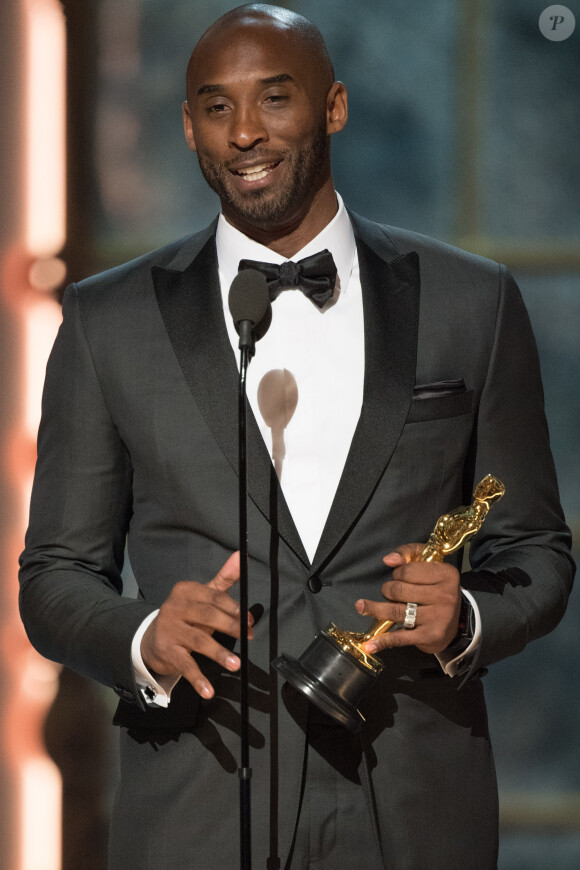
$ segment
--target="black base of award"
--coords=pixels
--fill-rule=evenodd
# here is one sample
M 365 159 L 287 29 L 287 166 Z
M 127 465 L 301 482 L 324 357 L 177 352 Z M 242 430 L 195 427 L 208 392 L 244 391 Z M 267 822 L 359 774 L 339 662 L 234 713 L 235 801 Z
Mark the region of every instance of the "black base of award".
M 359 733 L 365 721 L 357 705 L 375 683 L 379 673 L 366 667 L 351 655 L 343 650 L 338 642 L 330 635 L 321 631 L 300 658 L 296 659 L 283 654 L 273 661 L 273 665 L 285 680 L 308 697 L 322 711 L 354 733 Z

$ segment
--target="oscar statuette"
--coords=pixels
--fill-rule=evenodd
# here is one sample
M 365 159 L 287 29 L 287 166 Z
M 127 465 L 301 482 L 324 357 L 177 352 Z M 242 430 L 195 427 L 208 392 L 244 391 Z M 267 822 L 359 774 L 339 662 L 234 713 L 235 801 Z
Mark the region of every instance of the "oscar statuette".
M 365 720 L 358 708 L 360 701 L 372 687 L 384 668 L 383 661 L 364 651 L 361 645 L 401 624 L 386 620 L 375 620 L 366 633 L 344 631 L 332 623 L 318 633 L 306 651 L 297 659 L 283 654 L 273 661 L 273 665 L 287 682 L 306 695 L 310 701 L 338 722 L 354 732 L 360 731 Z M 493 503 L 504 495 L 505 489 L 502 482 L 488 473 L 475 487 L 472 505 L 459 507 L 439 518 L 418 559 L 425 562 L 440 562 L 448 555 L 458 550 L 478 532 Z

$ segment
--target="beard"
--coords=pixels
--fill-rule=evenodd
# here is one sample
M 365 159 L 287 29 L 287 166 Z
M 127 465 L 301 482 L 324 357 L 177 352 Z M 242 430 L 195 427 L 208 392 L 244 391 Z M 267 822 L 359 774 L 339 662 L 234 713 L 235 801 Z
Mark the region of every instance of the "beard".
M 303 203 L 307 202 L 318 189 L 328 157 L 329 146 L 325 120 L 315 132 L 312 141 L 296 151 L 280 150 L 275 153 L 283 156 L 287 171 L 281 183 L 274 189 L 265 188 L 241 193 L 233 184 L 228 167 L 240 162 L 239 158 L 224 164 L 214 164 L 208 158 L 198 154 L 198 160 L 201 171 L 207 183 L 220 199 L 222 206 L 226 204 L 242 221 L 262 229 L 266 229 L 282 224 L 294 215 Z M 268 152 L 257 151 L 246 153 L 245 159 L 259 158 L 268 161 Z

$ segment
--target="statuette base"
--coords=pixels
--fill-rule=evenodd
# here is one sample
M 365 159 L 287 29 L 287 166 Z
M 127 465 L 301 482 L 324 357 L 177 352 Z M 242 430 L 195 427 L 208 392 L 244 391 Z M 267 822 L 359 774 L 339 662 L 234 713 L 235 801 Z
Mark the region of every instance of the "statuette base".
M 361 729 L 365 720 L 358 707 L 362 699 L 373 686 L 383 667 L 382 662 L 373 656 L 366 656 L 367 660 L 373 660 L 372 666 L 363 664 L 351 652 L 345 651 L 332 632 L 340 633 L 332 623 L 326 629 L 320 632 L 299 659 L 282 654 L 272 663 L 285 680 L 308 697 L 310 701 L 329 716 L 352 732 L 357 734 Z

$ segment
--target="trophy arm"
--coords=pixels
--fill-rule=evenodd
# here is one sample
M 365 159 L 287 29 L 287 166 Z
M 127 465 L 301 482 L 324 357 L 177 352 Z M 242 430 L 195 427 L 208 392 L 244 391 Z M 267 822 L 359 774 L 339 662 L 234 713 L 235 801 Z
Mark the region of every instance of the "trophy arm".
M 371 625 L 368 631 L 364 634 L 360 635 L 360 643 L 366 642 L 390 630 L 396 623 L 390 620 L 382 620 L 376 619 Z

